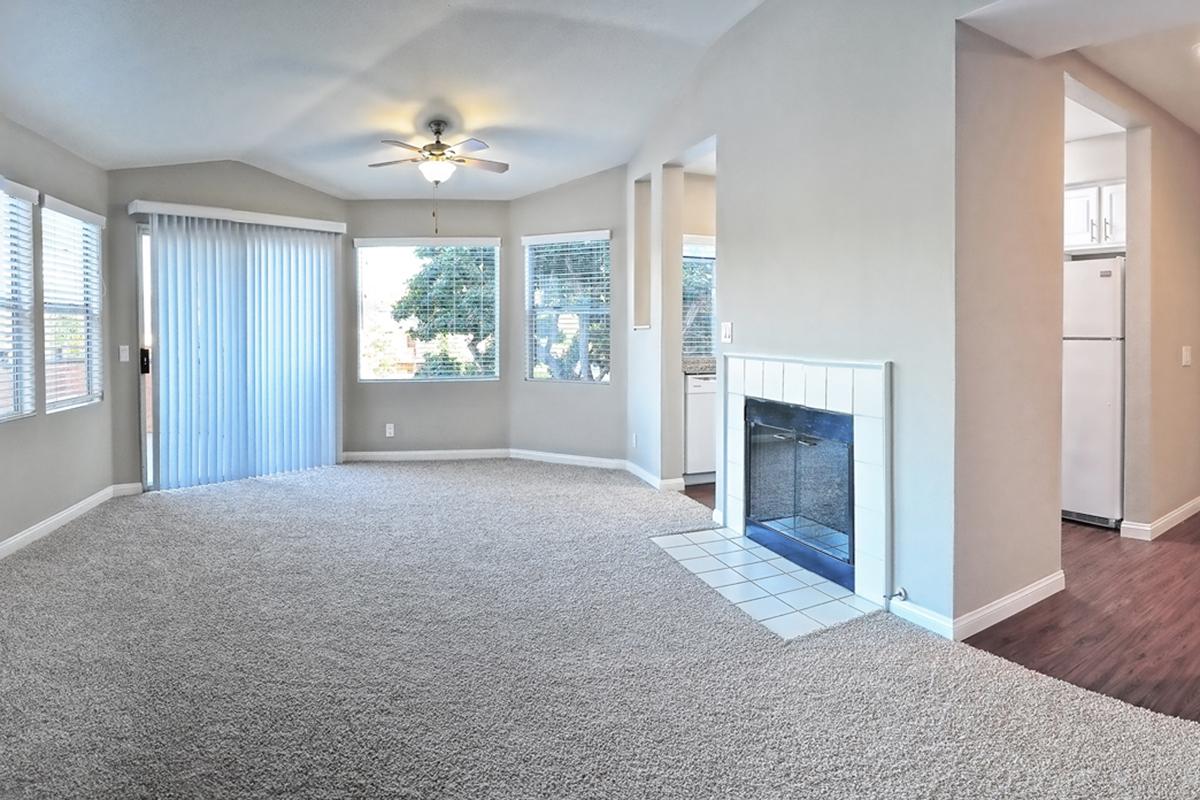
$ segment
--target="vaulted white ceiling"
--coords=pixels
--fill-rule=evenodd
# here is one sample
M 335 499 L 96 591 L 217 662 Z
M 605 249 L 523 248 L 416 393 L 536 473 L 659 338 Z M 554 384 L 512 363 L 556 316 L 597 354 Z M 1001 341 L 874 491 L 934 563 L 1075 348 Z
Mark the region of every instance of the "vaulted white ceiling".
M 647 132 L 646 126 L 679 91 L 708 46 L 762 0 L 441 0 L 159 0 L 153 4 L 83 0 L 4 0 L 0 5 L 0 112 L 106 169 L 221 159 L 238 159 L 345 198 L 425 197 L 431 189 L 411 166 L 369 170 L 367 163 L 400 157 L 401 151 L 381 145 L 378 139 L 395 137 L 421 144 L 430 140 L 423 126 L 431 117 L 448 117 L 454 128 L 447 141 L 474 135 L 492 146 L 478 156 L 511 162 L 512 170 L 503 175 L 461 170 L 442 187 L 444 197 L 510 199 L 625 162 Z

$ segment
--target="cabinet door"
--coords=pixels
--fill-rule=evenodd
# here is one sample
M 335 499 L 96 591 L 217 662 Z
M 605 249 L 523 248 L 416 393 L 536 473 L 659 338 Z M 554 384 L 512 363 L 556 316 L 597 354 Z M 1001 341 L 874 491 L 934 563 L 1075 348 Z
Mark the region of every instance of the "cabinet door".
M 1064 248 L 1095 246 L 1100 243 L 1100 218 L 1099 211 L 1100 189 L 1093 186 L 1066 190 L 1064 204 Z
M 1126 240 L 1126 183 L 1103 186 L 1101 190 L 1102 228 L 1103 243 L 1108 244 L 1124 244 Z

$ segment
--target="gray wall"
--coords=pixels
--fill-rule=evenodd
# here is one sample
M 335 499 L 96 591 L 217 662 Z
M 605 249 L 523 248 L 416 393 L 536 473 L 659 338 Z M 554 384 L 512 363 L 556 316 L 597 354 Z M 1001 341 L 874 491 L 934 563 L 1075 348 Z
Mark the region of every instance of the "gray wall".
M 684 172 L 683 229 L 684 234 L 716 236 L 716 178 L 712 176 Z
M 508 395 L 504 384 L 512 375 L 516 357 L 508 340 L 500 341 L 500 379 L 495 381 L 423 382 L 408 381 L 360 383 L 357 377 L 357 296 L 352 237 L 400 237 L 433 236 L 430 200 L 400 200 L 396 201 L 357 201 L 349 203 L 349 234 L 347 238 L 343 281 L 344 305 L 343 352 L 344 397 L 343 450 L 347 452 L 390 450 L 484 449 L 507 448 Z M 501 292 L 506 298 L 509 286 L 520 279 L 510 268 L 508 254 L 516 245 L 509 236 L 508 202 L 439 202 L 440 236 L 497 236 L 502 238 Z M 384 424 L 395 423 L 395 438 L 384 437 Z M 515 311 L 506 304 L 501 304 L 501 323 Z
M 979 2 L 865 0 L 853 3 L 767 0 L 714 45 L 688 87 L 653 128 L 654 135 L 631 160 L 627 181 L 649 174 L 661 184 L 662 165 L 715 134 L 722 174 L 716 200 L 720 255 L 717 318 L 734 323 L 734 342 L 722 351 L 852 360 L 895 360 L 895 517 L 898 577 L 917 604 L 948 615 L 953 607 L 954 471 L 955 17 Z M 650 447 L 665 437 L 655 416 L 658 398 L 646 395 L 645 384 L 663 370 L 654 351 L 664 333 L 654 330 L 634 334 L 630 361 L 629 426 Z M 786 136 L 788 158 L 775 160 L 764 172 L 760 141 L 771 136 Z M 633 450 L 630 457 L 655 474 L 668 467 L 661 451 Z
M 116 346 L 112 336 L 112 264 L 106 261 L 103 265 L 105 288 L 104 316 L 105 390 L 103 402 L 47 415 L 44 411 L 44 374 L 42 365 L 41 288 L 37 280 L 35 304 L 38 415 L 0 423 L 0 542 L 112 484 L 111 441 L 112 372 L 116 364 Z M 0 115 L 0 175 L 102 215 L 107 205 L 108 180 L 104 172 L 96 167 Z M 35 210 L 35 275 L 40 275 L 40 230 Z M 111 238 L 111 225 L 103 236 Z
M 617 308 L 614 319 L 615 383 L 607 387 L 526 385 L 520 379 L 523 368 L 524 279 L 520 235 L 553 230 L 610 227 L 615 233 L 614 289 L 624 294 L 623 173 L 617 169 L 513 202 L 441 202 L 439 231 L 444 235 L 492 235 L 502 237 L 501 293 L 502 305 L 501 380 L 486 382 L 438 383 L 360 383 L 357 378 L 357 298 L 353 237 L 432 235 L 431 201 L 343 201 L 236 161 L 207 163 L 115 171 L 110 174 L 108 255 L 112 270 L 110 306 L 114 321 L 113 347 L 122 342 L 137 346 L 136 224 L 126 213 L 128 202 L 140 198 L 347 221 L 339 286 L 339 348 L 342 355 L 342 450 L 347 451 L 504 448 L 514 438 L 516 447 L 607 457 L 623 454 L 625 309 Z M 112 402 L 112 468 L 120 481 L 140 481 L 139 394 L 136 364 L 117 364 Z M 556 411 L 567 415 L 554 432 L 535 424 Z M 510 420 L 510 396 L 537 415 Z M 384 437 L 385 422 L 396 423 L 396 438 Z M 519 220 L 510 225 L 510 205 Z
M 628 293 L 626 264 L 628 247 L 625 200 L 625 171 L 622 166 L 511 202 L 509 247 L 505 251 L 505 272 L 510 278 L 502 288 L 505 308 L 505 371 L 509 396 L 509 444 L 513 448 L 621 459 L 625 458 L 625 405 L 629 308 L 624 299 Z M 612 299 L 612 372 L 609 385 L 525 381 L 525 297 L 523 235 L 611 229 Z
M 968 27 L 960 26 L 957 61 L 956 302 L 954 613 L 959 616 L 1059 571 L 1061 567 L 1061 461 L 1063 97 L 1063 74 Z
M 343 201 L 254 167 L 230 160 L 190 164 L 111 171 L 109 177 L 107 254 L 110 262 L 109 307 L 113 323 L 109 349 L 114 352 L 118 344 L 128 344 L 135 352 L 138 345 L 136 222 L 128 215 L 127 204 L 136 199 L 193 204 L 340 221 L 345 220 L 346 208 Z M 116 483 L 141 481 L 139 377 L 136 360 L 118 364 L 113 358 L 111 467 Z M 344 315 L 345 301 L 338 304 Z M 345 273 L 345 263 L 338 266 Z

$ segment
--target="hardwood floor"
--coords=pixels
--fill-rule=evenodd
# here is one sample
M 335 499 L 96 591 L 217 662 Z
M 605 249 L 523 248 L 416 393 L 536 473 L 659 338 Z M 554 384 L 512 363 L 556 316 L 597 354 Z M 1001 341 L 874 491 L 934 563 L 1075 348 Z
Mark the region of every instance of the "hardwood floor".
M 696 501 L 712 509 L 715 509 L 715 483 L 705 483 L 685 487 L 684 494 Z
M 1116 532 L 1068 523 L 1063 524 L 1063 566 L 1066 577 L 1066 590 L 967 640 L 969 644 L 1059 679 L 1162 713 L 1200 721 L 1200 516 L 1193 517 L 1152 543 L 1121 538 Z
M 1063 522 L 1063 566 L 1066 576 L 1066 590 L 967 640 L 968 644 L 1064 681 L 1159 712 L 1200 722 L 1200 514 L 1151 543 L 1121 538 L 1117 532 Z M 699 484 L 685 488 L 685 495 L 711 508 L 715 506 L 715 484 Z

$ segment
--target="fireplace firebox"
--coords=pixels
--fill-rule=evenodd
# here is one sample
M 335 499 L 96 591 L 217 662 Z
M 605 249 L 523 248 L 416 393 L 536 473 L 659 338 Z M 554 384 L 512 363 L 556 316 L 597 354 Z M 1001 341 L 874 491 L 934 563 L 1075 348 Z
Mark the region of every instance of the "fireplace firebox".
M 746 536 L 780 555 L 854 592 L 853 416 L 774 401 L 747 398 L 745 402 Z

